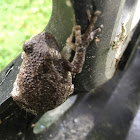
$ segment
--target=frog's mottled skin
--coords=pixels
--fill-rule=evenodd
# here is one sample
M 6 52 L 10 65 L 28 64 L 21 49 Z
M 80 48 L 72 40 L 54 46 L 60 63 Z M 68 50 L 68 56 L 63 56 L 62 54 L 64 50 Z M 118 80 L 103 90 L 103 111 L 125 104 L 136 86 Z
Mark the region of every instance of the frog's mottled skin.
M 100 12 L 95 12 L 93 17 L 90 22 L 90 24 L 85 34 L 81 36 L 81 28 L 77 25 L 75 28 L 75 46 L 76 50 L 75 55 L 72 62 L 70 62 L 64 59 L 59 51 L 57 43 L 54 37 L 50 33 L 44 32 L 41 33 L 32 38 L 28 41 L 24 43 L 22 56 L 23 60 L 19 73 L 16 80 L 14 84 L 13 90 L 11 94 L 12 97 L 17 103 L 20 107 L 33 114 L 37 114 L 39 112 L 45 112 L 49 110 L 53 109 L 61 104 L 68 98 L 70 94 L 72 94 L 74 90 L 74 86 L 72 83 L 72 77 L 71 73 L 80 73 L 82 69 L 85 59 L 86 49 L 93 38 L 96 32 L 100 31 L 100 27 L 94 31 L 92 31 L 95 22 L 99 13 Z

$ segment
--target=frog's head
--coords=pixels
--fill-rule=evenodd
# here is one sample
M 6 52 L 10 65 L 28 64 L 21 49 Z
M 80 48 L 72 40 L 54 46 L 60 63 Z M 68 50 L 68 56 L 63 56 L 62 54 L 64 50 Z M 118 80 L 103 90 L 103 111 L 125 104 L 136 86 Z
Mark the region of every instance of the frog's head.
M 25 55 L 26 57 L 30 56 L 34 56 L 35 59 L 35 56 L 43 57 L 45 59 L 56 59 L 61 58 L 61 56 L 59 52 L 57 43 L 55 39 L 51 34 L 46 32 L 43 32 L 39 34 L 35 36 L 34 36 L 29 40 L 24 43 L 23 47 L 23 51 L 22 55 L 24 59 Z

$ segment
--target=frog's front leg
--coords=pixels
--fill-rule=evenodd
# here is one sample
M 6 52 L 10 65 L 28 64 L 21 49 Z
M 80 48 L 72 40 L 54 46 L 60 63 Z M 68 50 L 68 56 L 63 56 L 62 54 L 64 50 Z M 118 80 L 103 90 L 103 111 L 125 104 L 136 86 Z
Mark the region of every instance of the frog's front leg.
M 82 71 L 83 65 L 85 60 L 86 50 L 90 43 L 93 39 L 94 38 L 96 33 L 101 31 L 101 27 L 96 29 L 96 30 L 93 31 L 93 28 L 98 16 L 100 13 L 101 12 L 97 11 L 96 12 L 95 11 L 92 19 L 91 17 L 90 23 L 86 31 L 82 36 L 81 33 L 81 26 L 77 25 L 75 27 L 75 42 L 76 50 L 75 55 L 72 62 L 71 63 L 71 67 L 70 71 L 74 73 L 80 73 Z

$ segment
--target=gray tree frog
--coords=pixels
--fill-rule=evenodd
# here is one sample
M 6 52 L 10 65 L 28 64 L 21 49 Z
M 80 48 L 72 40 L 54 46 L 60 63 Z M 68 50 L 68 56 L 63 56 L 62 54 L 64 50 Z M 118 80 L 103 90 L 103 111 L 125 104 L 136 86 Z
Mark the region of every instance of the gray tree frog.
M 22 57 L 23 61 L 20 68 L 19 74 L 18 74 L 12 90 L 11 95 L 13 99 L 20 107 L 33 114 L 37 114 L 40 112 L 45 112 L 55 108 L 61 104 L 72 94 L 74 90 L 74 86 L 72 83 L 72 73 L 81 73 L 83 65 L 85 60 L 86 50 L 90 43 L 93 39 L 96 33 L 102 29 L 98 28 L 93 31 L 93 28 L 98 16 L 101 13 L 98 11 L 96 11 L 91 19 L 88 27 L 85 33 L 81 35 L 81 28 L 79 25 L 75 25 L 74 29 L 75 39 L 75 43 L 72 43 L 69 38 L 67 43 L 70 46 L 75 46 L 75 55 L 71 63 L 64 58 L 61 54 L 59 50 L 58 45 L 54 37 L 49 33 L 44 31 L 40 33 L 24 43 L 23 48 Z

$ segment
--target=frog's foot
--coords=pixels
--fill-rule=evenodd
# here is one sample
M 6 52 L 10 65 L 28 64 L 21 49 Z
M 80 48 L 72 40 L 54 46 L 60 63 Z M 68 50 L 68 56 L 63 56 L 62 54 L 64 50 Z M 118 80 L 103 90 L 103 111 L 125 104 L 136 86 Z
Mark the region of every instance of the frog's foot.
M 75 46 L 77 46 L 82 43 L 81 32 L 81 26 L 79 25 L 75 25 Z
M 89 22 L 90 22 L 92 15 L 91 17 L 91 13 L 89 9 L 86 10 L 86 11 L 88 18 Z
M 90 21 L 90 23 L 84 35 L 82 36 L 82 40 L 86 40 L 86 42 L 84 43 L 86 43 L 85 47 L 88 47 L 90 43 L 95 37 L 96 34 L 102 30 L 103 26 L 104 25 L 100 25 L 97 29 L 93 30 L 95 24 L 97 20 L 97 17 L 102 13 L 99 11 L 95 11 L 93 16 Z
M 89 40 L 89 44 L 95 37 L 96 39 L 95 35 L 100 32 L 101 32 L 101 31 L 103 27 L 103 25 L 99 25 L 101 26 L 99 27 L 90 33 L 87 39 Z
M 101 12 L 100 11 L 96 11 L 95 13 L 94 11 L 94 14 L 90 21 L 90 23 L 86 31 L 82 36 L 81 33 L 81 26 L 77 25 L 75 27 L 75 44 L 76 48 L 75 55 L 72 62 L 71 63 L 71 69 L 70 71 L 74 73 L 80 73 L 82 70 L 85 59 L 86 50 L 90 43 L 94 38 L 96 34 L 96 33 L 100 32 L 103 27 L 103 25 L 102 25 L 98 28 L 93 31 L 94 25 L 96 21 L 98 16 L 99 16 Z
M 91 15 L 89 10 L 87 10 L 87 13 L 89 14 L 87 14 L 90 21 L 90 23 L 85 33 L 81 35 L 81 27 L 80 25 L 76 25 L 74 29 L 75 33 L 75 45 L 73 45 L 75 48 L 72 50 L 76 50 L 76 47 L 79 46 L 80 44 L 84 44 L 82 45 L 87 48 L 92 40 L 94 39 L 96 34 L 102 30 L 103 26 L 104 25 L 100 25 L 97 29 L 93 30 L 95 22 L 96 22 L 97 18 L 100 14 L 102 12 L 98 11 L 95 11 L 93 16 L 91 19 Z

